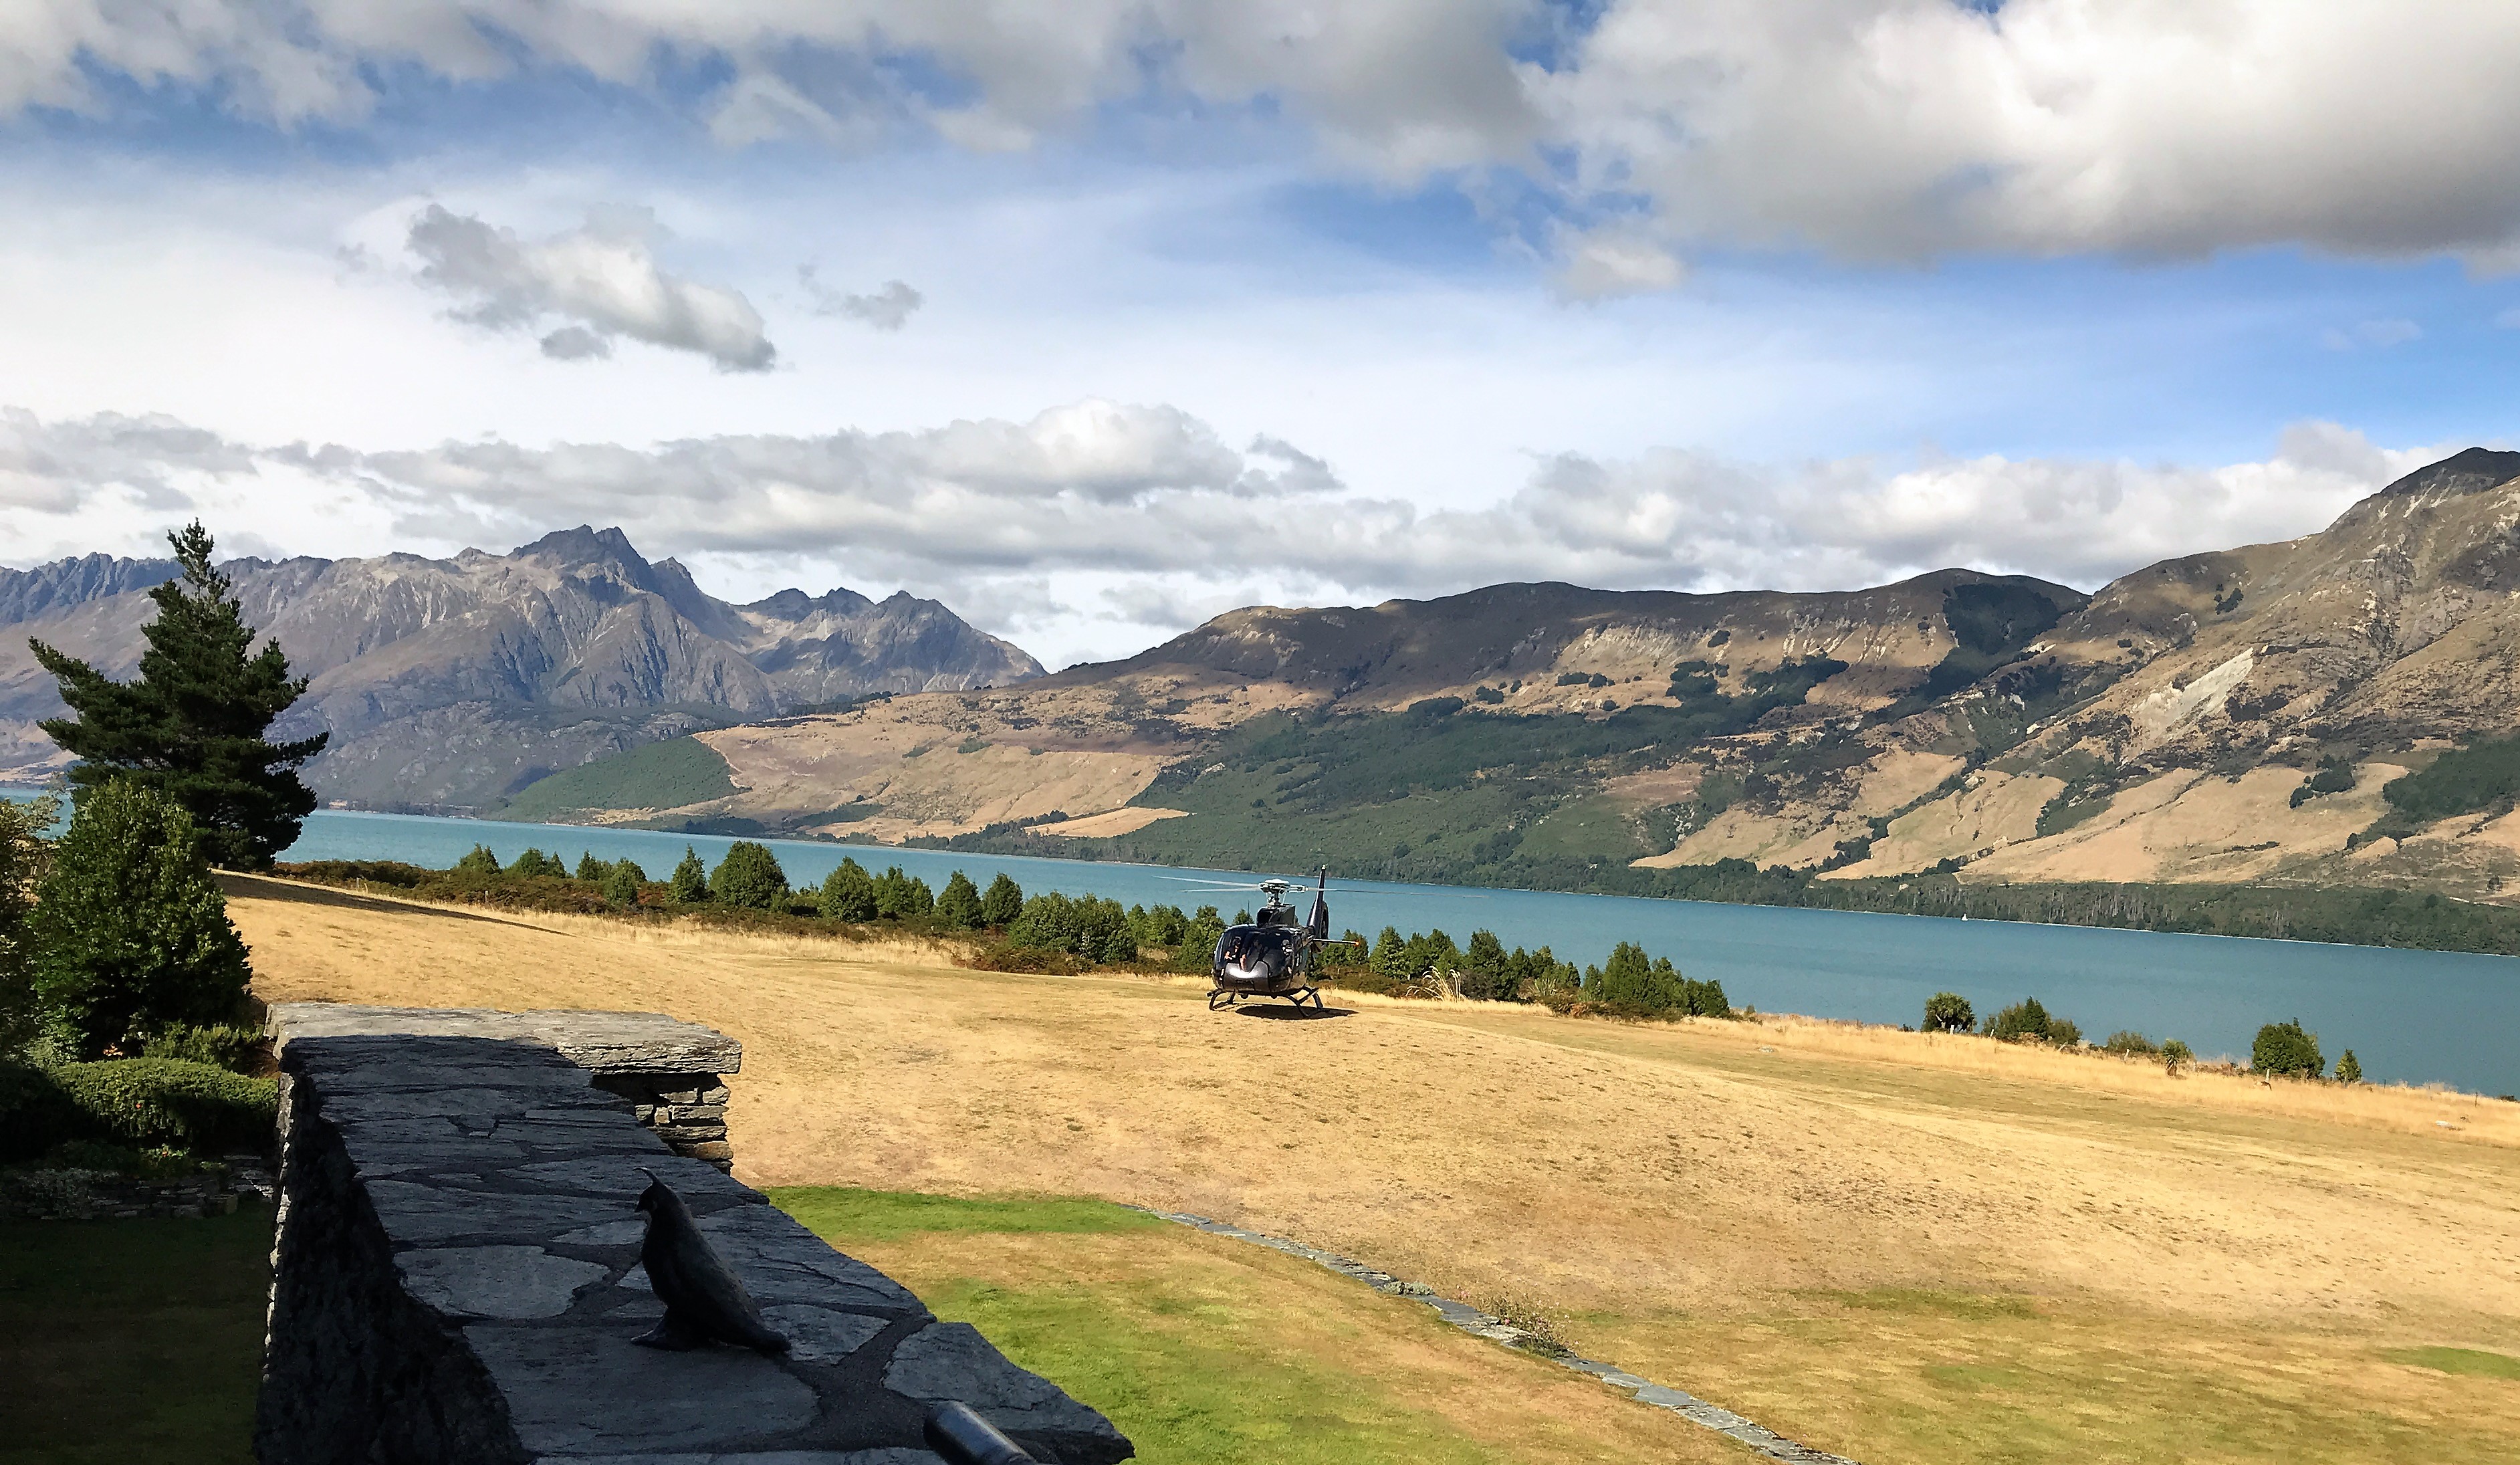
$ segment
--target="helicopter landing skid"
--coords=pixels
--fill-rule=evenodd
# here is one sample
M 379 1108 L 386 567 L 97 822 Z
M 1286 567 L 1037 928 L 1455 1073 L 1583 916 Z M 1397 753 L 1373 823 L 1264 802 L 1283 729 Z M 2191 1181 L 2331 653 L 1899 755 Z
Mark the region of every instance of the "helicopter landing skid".
M 1323 1000 L 1317 987 L 1307 986 L 1288 993 L 1260 993 L 1250 994 L 1222 988 L 1212 989 L 1207 998 L 1208 1010 L 1212 1012 L 1237 1007 L 1246 995 L 1276 996 L 1288 1001 L 1297 1009 L 1303 1008 L 1308 1000 L 1315 1011 L 1324 1010 Z

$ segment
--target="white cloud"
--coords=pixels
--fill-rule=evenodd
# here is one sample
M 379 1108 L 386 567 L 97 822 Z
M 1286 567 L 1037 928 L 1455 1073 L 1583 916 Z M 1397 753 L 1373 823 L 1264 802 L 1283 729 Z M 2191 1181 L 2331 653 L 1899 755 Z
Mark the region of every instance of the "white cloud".
M 431 203 L 410 222 L 405 247 L 422 261 L 418 278 L 461 300 L 457 318 L 488 328 L 541 331 L 541 322 L 556 318 L 565 323 L 540 338 L 544 354 L 564 360 L 609 356 L 611 337 L 621 335 L 666 348 L 700 353 L 725 371 L 766 371 L 777 357 L 760 316 L 741 293 L 682 279 L 661 269 L 651 248 L 658 231 L 652 215 L 645 209 L 609 210 L 591 216 L 585 227 L 533 244 L 508 230 Z
M 1560 242 L 1562 264 L 1556 281 L 1560 294 L 1572 299 L 1588 300 L 1672 289 L 1685 276 L 1685 266 L 1668 248 L 1633 226 L 1570 235 Z
M 817 280 L 814 265 L 799 266 L 799 281 L 815 300 L 815 314 L 854 319 L 881 331 L 900 331 L 924 300 L 922 294 L 902 280 L 889 280 L 879 290 L 867 294 L 853 294 L 833 290 Z
M 784 573 L 806 564 L 865 591 L 903 586 L 937 597 L 1050 659 L 1122 654 L 1234 604 L 1348 601 L 1440 594 L 1504 580 L 1559 579 L 1613 588 L 1845 588 L 1954 565 L 2044 575 L 2088 587 L 2161 558 L 2304 534 L 2438 451 L 2382 449 L 2331 423 L 2295 426 L 2266 460 L 2206 468 L 1989 456 L 1896 463 L 1861 458 L 1761 466 L 1668 450 L 1610 460 L 1568 454 L 1542 460 L 1514 493 L 1494 505 L 1433 511 L 1350 490 L 1320 461 L 1266 437 L 1237 451 L 1204 424 L 1173 408 L 1085 401 L 1020 421 L 963 421 L 914 433 L 722 436 L 637 447 L 599 442 L 529 448 L 494 439 L 413 450 L 241 446 L 161 419 L 104 418 L 45 423 L 20 411 L 0 418 L 0 531 L 27 544 L 60 537 L 19 532 L 20 513 L 59 517 L 112 485 L 224 481 L 168 501 L 284 543 L 316 500 L 370 526 L 364 551 L 510 546 L 569 523 L 622 524 L 646 552 Z
M 473 81 L 559 67 L 662 97 L 664 63 L 715 62 L 730 77 L 697 116 L 730 147 L 795 135 L 854 149 L 912 123 L 974 150 L 1010 150 L 1141 97 L 1295 118 L 1330 164 L 1403 182 L 1498 166 L 1519 169 L 1583 212 L 1617 202 L 1666 250 L 1718 245 L 1811 247 L 1857 258 L 1914 258 L 1972 252 L 2183 254 L 2286 242 L 2368 257 L 2454 252 L 2486 271 L 2520 252 L 2520 31 L 2504 5 L 2286 0 L 1611 0 L 1583 22 L 1534 0 L 1261 0 L 1227 7 L 1187 0 L 864 0 L 815 7 L 779 0 L 22 0 L 0 11 L 0 114 L 46 106 L 103 112 L 115 104 L 98 75 L 206 92 L 237 113 L 284 124 L 357 121 L 399 74 Z M 1563 259 L 1571 293 L 1678 278 L 1639 246 L 1577 241 Z
M 2402 318 L 2384 318 L 2362 321 L 2350 329 L 2330 328 L 2321 333 L 2321 343 L 2327 349 L 2342 351 L 2362 347 L 2385 348 L 2405 343 L 2421 338 L 2423 332 L 2414 322 Z

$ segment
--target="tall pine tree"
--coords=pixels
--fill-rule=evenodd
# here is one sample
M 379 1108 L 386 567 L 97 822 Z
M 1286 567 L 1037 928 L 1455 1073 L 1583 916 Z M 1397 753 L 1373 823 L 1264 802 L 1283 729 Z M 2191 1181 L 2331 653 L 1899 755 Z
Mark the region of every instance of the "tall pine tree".
M 219 866 L 262 869 L 293 841 L 316 801 L 295 771 L 324 748 L 328 735 L 275 745 L 265 738 L 271 723 L 305 691 L 306 678 L 293 678 L 277 641 L 266 640 L 258 654 L 228 578 L 211 566 L 212 537 L 199 522 L 168 535 L 182 573 L 148 592 L 159 614 L 143 631 L 148 643 L 137 681 L 118 684 L 87 664 L 37 641 L 29 644 L 75 715 L 40 724 L 58 745 L 81 759 L 70 775 L 82 787 L 121 777 L 158 791 L 189 811 L 200 832 L 202 855 Z

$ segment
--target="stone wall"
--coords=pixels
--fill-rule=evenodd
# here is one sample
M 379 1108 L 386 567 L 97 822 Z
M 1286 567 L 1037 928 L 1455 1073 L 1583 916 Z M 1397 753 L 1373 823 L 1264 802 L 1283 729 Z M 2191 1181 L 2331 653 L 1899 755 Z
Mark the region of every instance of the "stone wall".
M 558 1010 L 508 1012 L 486 1009 L 428 1009 L 323 1003 L 281 1004 L 270 1016 L 272 1030 L 307 1036 L 395 1031 L 411 1034 L 514 1039 L 548 1046 L 589 1073 L 597 1086 L 629 1100 L 635 1119 L 655 1130 L 675 1153 L 711 1162 L 723 1172 L 732 1172 L 732 1151 L 726 1126 L 727 1088 L 721 1078 L 741 1072 L 742 1043 L 712 1030 L 654 1013 Z
M 611 1081 L 629 1075 L 699 1073 L 697 1054 L 661 1068 L 631 1043 L 591 1041 L 572 1025 L 705 1032 L 649 1015 L 449 1014 L 298 1004 L 273 1010 L 282 1073 L 279 1239 L 255 1447 L 264 1465 L 569 1462 L 651 1465 L 937 1465 L 921 1442 L 925 1413 L 943 1400 L 965 1400 L 1042 1461 L 1093 1465 L 1131 1457 L 1132 1446 L 1102 1417 L 1007 1360 L 968 1325 L 941 1323 L 913 1295 L 870 1266 L 837 1253 L 708 1160 L 672 1152 L 664 1135 L 682 1117 L 649 1128 Z M 792 1349 L 780 1358 L 725 1347 L 665 1353 L 630 1344 L 663 1313 L 637 1263 L 645 1219 L 632 1209 L 650 1170 L 675 1187 Z

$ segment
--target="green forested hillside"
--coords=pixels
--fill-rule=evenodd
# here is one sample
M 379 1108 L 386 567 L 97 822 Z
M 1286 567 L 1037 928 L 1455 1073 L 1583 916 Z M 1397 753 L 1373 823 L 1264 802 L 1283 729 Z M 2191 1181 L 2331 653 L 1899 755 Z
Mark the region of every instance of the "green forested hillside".
M 668 808 L 722 798 L 738 791 L 724 758 L 697 739 L 686 736 L 597 760 L 534 782 L 488 816 L 518 821 L 564 821 L 581 811 L 627 808 Z

